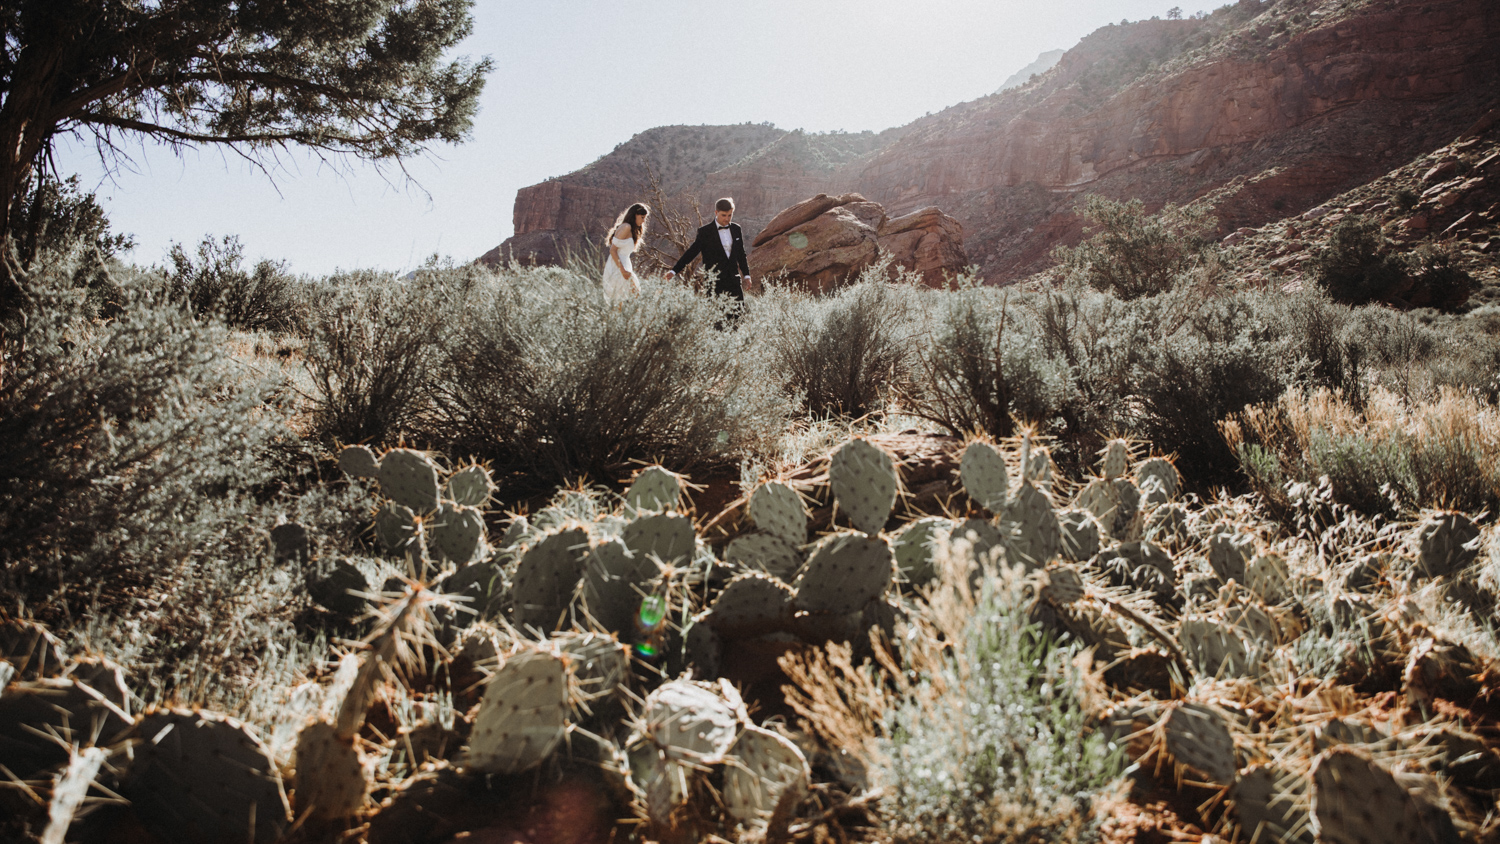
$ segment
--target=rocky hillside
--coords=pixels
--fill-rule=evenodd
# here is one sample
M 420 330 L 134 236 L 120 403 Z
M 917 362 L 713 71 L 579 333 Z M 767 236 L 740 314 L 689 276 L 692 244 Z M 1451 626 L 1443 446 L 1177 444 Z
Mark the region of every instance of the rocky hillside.
M 1053 246 L 1077 242 L 1082 230 L 1076 203 L 1086 193 L 1142 198 L 1150 207 L 1211 197 L 1224 233 L 1296 216 L 1448 144 L 1500 101 L 1500 5 L 1486 0 L 1245 0 L 1200 19 L 1147 21 L 1101 28 L 1066 53 L 1054 68 L 1027 84 L 954 107 L 882 133 L 813 135 L 766 126 L 666 127 L 643 133 L 582 170 L 521 190 L 515 204 L 515 236 L 486 256 L 556 261 L 559 247 L 600 231 L 620 208 L 648 193 L 649 173 L 657 173 L 665 199 L 685 210 L 729 193 L 740 203 L 739 219 L 752 237 L 779 210 L 817 193 L 859 192 L 896 216 L 934 204 L 963 223 L 967 252 L 989 282 L 1012 281 L 1046 266 Z

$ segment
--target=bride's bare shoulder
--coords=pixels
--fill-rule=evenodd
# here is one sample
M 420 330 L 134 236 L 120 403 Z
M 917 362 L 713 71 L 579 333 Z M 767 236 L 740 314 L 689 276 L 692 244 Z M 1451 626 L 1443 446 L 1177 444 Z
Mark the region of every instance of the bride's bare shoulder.
M 625 239 L 631 237 L 631 226 L 625 222 L 619 225 L 614 233 L 614 237 L 618 239 Z

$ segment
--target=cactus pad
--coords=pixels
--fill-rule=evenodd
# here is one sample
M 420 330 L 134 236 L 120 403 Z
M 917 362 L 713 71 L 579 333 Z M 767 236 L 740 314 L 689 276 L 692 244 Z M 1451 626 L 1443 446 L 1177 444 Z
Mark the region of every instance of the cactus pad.
M 441 503 L 436 513 L 425 526 L 428 545 L 439 560 L 449 561 L 463 567 L 483 557 L 486 551 L 484 518 L 477 507 L 445 502 Z
M 632 555 L 620 539 L 611 538 L 594 543 L 590 548 L 583 577 L 583 599 L 589 615 L 600 628 L 623 635 L 630 631 L 644 595 L 648 593 L 652 581 L 660 576 L 660 567 L 653 561 L 644 557 Z
M 1314 760 L 1311 773 L 1312 785 L 1311 814 L 1318 841 L 1328 844 L 1446 844 L 1460 840 L 1451 818 L 1445 811 L 1413 794 L 1363 751 L 1342 745 L 1325 751 Z
M 437 508 L 439 497 L 438 466 L 421 452 L 408 449 L 394 449 L 385 453 L 380 462 L 379 481 L 381 490 L 387 497 L 419 514 L 429 513 Z
M 489 502 L 495 488 L 489 471 L 480 465 L 472 465 L 454 473 L 448 480 L 446 486 L 447 498 L 459 506 L 482 508 Z
M 529 625 L 547 631 L 555 629 L 564 615 L 583 574 L 585 556 L 589 550 L 588 535 L 583 528 L 571 527 L 549 534 L 525 552 L 517 566 L 512 587 L 515 620 L 518 625 Z
M 768 482 L 756 488 L 749 500 L 749 513 L 756 526 L 763 532 L 779 538 L 792 546 L 800 546 L 806 541 L 808 516 L 800 495 L 788 485 L 778 482 Z
M 76 752 L 71 752 L 67 767 L 54 778 L 48 808 L 48 824 L 40 839 L 40 844 L 64 844 L 67 833 L 77 812 L 82 806 L 92 785 L 108 755 L 102 747 L 88 747 Z
M 5 767 L 21 780 L 34 779 L 41 773 L 69 762 L 68 745 L 107 744 L 120 737 L 131 725 L 130 715 L 112 703 L 100 691 L 71 679 L 44 678 L 33 681 L 16 680 L 8 684 L 0 698 L 0 749 Z
M 722 657 L 722 641 L 709 624 L 695 622 L 688 627 L 684 634 L 684 650 L 687 663 L 693 670 L 693 676 L 699 680 L 715 680 L 719 675 Z
M 338 455 L 338 467 L 347 476 L 356 478 L 373 479 L 378 478 L 380 465 L 377 457 L 371 449 L 362 445 L 356 445 L 343 448 Z
M 690 681 L 674 680 L 661 685 L 645 699 L 645 734 L 661 749 L 668 761 L 681 761 L 699 765 L 715 764 L 721 762 L 736 738 L 739 730 L 739 721 L 733 706 L 719 694 L 715 687 Z
M 309 596 L 317 603 L 332 612 L 347 619 L 352 619 L 363 614 L 368 608 L 367 600 L 357 593 L 369 592 L 370 586 L 363 572 L 349 561 L 338 560 L 324 571 L 307 571 L 304 580 Z
M 367 774 L 353 739 L 344 740 L 333 725 L 317 720 L 302 729 L 297 739 L 293 793 L 299 813 L 311 810 L 313 817 L 321 819 L 334 819 L 351 817 L 359 812 L 363 805 L 368 786 Z
M 1082 509 L 1068 509 L 1057 514 L 1060 533 L 1060 542 L 1059 551 L 1062 558 L 1072 562 L 1086 562 L 1097 554 L 1100 548 L 1103 531 L 1098 521 L 1090 511 Z
M 778 734 L 752 725 L 745 728 L 731 749 L 724 771 L 724 803 L 729 816 L 746 825 L 767 823 L 774 815 L 789 816 L 810 785 L 811 773 L 807 760 L 795 744 Z
M 963 453 L 960 464 L 960 478 L 966 492 L 975 503 L 993 513 L 1000 513 L 1006 503 L 1009 481 L 1004 458 L 994 446 L 984 442 L 977 441 L 970 444 Z
M 803 558 L 797 548 L 778 536 L 766 533 L 752 533 L 742 535 L 731 541 L 725 551 L 726 562 L 748 569 L 764 571 L 786 581 L 794 577 L 803 564 Z
M 1251 559 L 1246 568 L 1246 587 L 1269 605 L 1277 605 L 1289 600 L 1293 597 L 1290 570 L 1286 562 L 1280 555 L 1267 553 L 1257 555 Z
M 652 466 L 644 469 L 637 475 L 623 497 L 630 512 L 648 512 L 675 510 L 679 505 L 682 492 L 681 482 L 676 475 L 659 466 Z
M 892 546 L 898 570 L 905 581 L 918 585 L 929 582 L 936 577 L 934 557 L 937 545 L 947 537 L 953 526 L 953 522 L 939 517 L 925 517 L 909 524 L 892 540 Z
M 412 509 L 396 502 L 386 502 L 376 512 L 374 527 L 376 537 L 382 547 L 392 554 L 404 554 L 414 552 L 416 548 L 417 530 L 416 515 Z
M 1169 713 L 1165 727 L 1165 743 L 1167 752 L 1178 763 L 1206 775 L 1209 781 L 1221 785 L 1233 784 L 1238 767 L 1233 739 L 1225 719 L 1219 712 L 1204 704 L 1188 702 L 1175 707 Z
M 1243 585 L 1246 581 L 1246 569 L 1255 552 L 1255 538 L 1253 534 L 1235 532 L 1226 530 L 1215 534 L 1209 541 L 1208 561 L 1217 576 L 1221 579 L 1227 581 L 1232 579 Z
M 622 541 L 635 557 L 655 560 L 670 566 L 684 566 L 691 562 L 696 548 L 696 538 L 691 520 L 687 517 L 676 513 L 661 513 L 641 516 L 628 523 L 622 533 Z
M 1180 478 L 1173 464 L 1164 458 L 1156 457 L 1142 462 L 1136 469 L 1134 475 L 1137 487 L 1141 490 L 1145 503 L 1153 508 L 1176 498 L 1180 490 Z
M 571 699 L 585 703 L 616 695 L 628 672 L 628 649 L 612 636 L 598 633 L 567 633 L 555 637 L 553 641 L 561 652 L 567 664 L 570 679 Z
M 1139 500 L 1139 491 L 1124 477 L 1111 480 L 1095 479 L 1082 488 L 1074 499 L 1074 507 L 1086 510 L 1093 514 L 1109 536 L 1121 536 L 1135 515 Z
M 309 533 L 306 527 L 293 521 L 272 527 L 270 534 L 274 558 L 277 562 L 288 561 L 304 565 L 310 557 L 311 550 Z
M 513 653 L 489 680 L 478 712 L 475 717 L 464 764 L 476 772 L 512 774 L 530 769 L 541 763 L 561 742 L 567 732 L 568 690 L 567 666 L 563 658 L 540 648 Z
M 1479 529 L 1466 515 L 1456 512 L 1435 513 L 1423 521 L 1416 531 L 1413 544 L 1415 548 L 1417 560 L 1417 573 L 1424 577 L 1437 577 L 1451 575 L 1470 565 L 1479 555 Z
M 835 451 L 831 456 L 829 470 L 830 485 L 838 506 L 846 515 L 855 528 L 867 534 L 877 534 L 882 530 L 893 509 L 899 484 L 894 464 L 888 454 L 865 439 L 855 437 Z
M 1082 599 L 1085 595 L 1085 584 L 1076 567 L 1066 564 L 1054 564 L 1045 569 L 1047 579 L 1040 591 L 1041 597 L 1050 603 L 1060 606 L 1068 606 Z
M 881 538 L 856 534 L 835 534 L 819 543 L 797 583 L 794 605 L 797 610 L 819 613 L 845 614 L 859 611 L 866 603 L 882 594 L 892 581 L 893 559 L 890 547 Z
M 1199 672 L 1212 677 L 1240 677 L 1247 676 L 1252 667 L 1245 643 L 1233 628 L 1208 618 L 1190 616 L 1183 619 L 1180 626 L 1179 645 L 1190 658 Z
M 232 718 L 203 711 L 160 710 L 144 715 L 133 732 L 140 740 L 134 750 L 135 758 L 122 789 L 140 823 L 161 840 L 194 844 L 217 844 L 229 841 L 265 844 L 279 840 L 289 824 L 290 811 L 277 768 L 268 750 L 248 728 Z
M 1116 438 L 1108 442 L 1103 453 L 1101 469 L 1103 478 L 1107 480 L 1112 480 L 1124 477 L 1129 469 L 1130 458 L 1128 440 Z
M 0 658 L 14 666 L 18 679 L 31 680 L 57 676 L 63 673 L 66 661 L 60 642 L 41 624 L 16 619 L 0 622 Z
M 759 573 L 747 573 L 734 578 L 719 595 L 704 619 L 720 637 L 732 639 L 757 636 L 782 629 L 791 617 L 792 589 L 778 579 Z
M 1020 484 L 1014 496 L 1005 506 L 1002 522 L 1008 524 L 1013 534 L 1007 550 L 1009 560 L 1034 568 L 1045 565 L 1059 554 L 1061 543 L 1061 529 L 1049 498 L 1028 480 Z
M 1153 509 L 1146 521 L 1144 532 L 1145 538 L 1160 543 L 1185 542 L 1190 536 L 1188 509 L 1180 503 L 1169 503 Z
M 1305 801 L 1305 782 L 1270 765 L 1256 765 L 1242 771 L 1227 794 L 1241 832 L 1237 840 L 1265 842 L 1280 841 L 1289 844 L 1312 844 Z
M 1004 538 L 998 529 L 988 521 L 977 519 L 967 519 L 950 533 L 950 541 L 955 542 L 961 539 L 971 544 L 971 553 L 976 563 L 989 559 L 995 549 L 1004 547 Z

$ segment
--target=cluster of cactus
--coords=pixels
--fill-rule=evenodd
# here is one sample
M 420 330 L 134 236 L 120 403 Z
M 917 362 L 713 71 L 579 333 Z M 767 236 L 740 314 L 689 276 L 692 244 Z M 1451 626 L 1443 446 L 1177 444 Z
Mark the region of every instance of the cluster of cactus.
M 1403 537 L 1405 544 L 1355 556 L 1325 578 L 1305 551 L 1279 543 L 1238 504 L 1186 498 L 1169 459 L 1136 459 L 1123 439 L 1106 445 L 1099 475 L 1073 487 L 1054 475 L 1046 449 L 1025 436 L 1017 444 L 968 443 L 957 456 L 960 512 L 898 514 L 903 485 L 897 460 L 869 439 L 853 438 L 827 455 L 826 477 L 759 483 L 744 500 L 743 517 L 715 546 L 697 533 L 681 479 L 658 466 L 640 471 L 613 509 L 589 518 L 549 511 L 510 519 L 500 541 L 491 542 L 485 508 L 494 486 L 481 466 L 445 473 L 433 459 L 412 450 L 345 449 L 338 462 L 350 476 L 376 481 L 374 536 L 413 576 L 375 588 L 361 569 L 343 562 L 308 581 L 326 608 L 375 618 L 372 631 L 319 686 L 325 704 L 301 723 L 292 754 L 278 761 L 249 726 L 212 712 L 162 708 L 134 715 L 120 670 L 96 660 L 68 660 L 44 629 L 15 621 L 0 626 L 0 764 L 35 787 L 51 840 L 61 841 L 90 790 L 125 795 L 137 820 L 164 841 L 276 840 L 294 819 L 341 828 L 404 822 L 402 775 L 440 770 L 462 782 L 532 774 L 567 753 L 589 759 L 644 822 L 675 837 L 785 832 L 811 788 L 812 739 L 753 721 L 735 686 L 720 675 L 736 655 L 813 648 L 831 641 L 867 645 L 876 630 L 891 635 L 931 581 L 957 573 L 974 580 L 1002 567 L 1029 584 L 1034 622 L 1089 646 L 1099 681 L 1088 703 L 1095 727 L 1112 733 L 1146 775 L 1195 793 L 1229 837 L 1259 841 L 1448 841 L 1474 814 L 1442 788 L 1500 789 L 1500 754 L 1462 725 L 1365 720 L 1333 696 L 1317 699 L 1284 674 L 1317 617 L 1367 624 L 1371 648 L 1345 656 L 1350 673 L 1369 678 L 1378 659 L 1414 711 L 1431 713 L 1434 699 L 1477 694 L 1484 661 L 1438 631 L 1413 595 L 1467 605 L 1493 597 L 1474 572 L 1481 530 L 1460 513 L 1433 513 Z M 276 559 L 316 571 L 311 531 L 289 522 L 270 529 Z M 393 733 L 371 727 L 372 711 L 418 710 Z M 826 492 L 827 518 L 809 510 Z

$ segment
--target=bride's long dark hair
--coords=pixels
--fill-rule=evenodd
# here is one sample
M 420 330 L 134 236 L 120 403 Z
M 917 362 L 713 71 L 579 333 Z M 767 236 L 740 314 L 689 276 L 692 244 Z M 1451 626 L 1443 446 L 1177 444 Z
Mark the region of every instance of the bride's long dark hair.
M 650 211 L 649 207 L 641 203 L 635 203 L 620 215 L 610 229 L 608 237 L 613 238 L 620 225 L 624 222 L 630 226 L 632 239 L 638 244 L 642 241 L 645 231 L 645 219 L 637 225 L 636 219 L 637 215 L 644 215 L 649 219 Z

